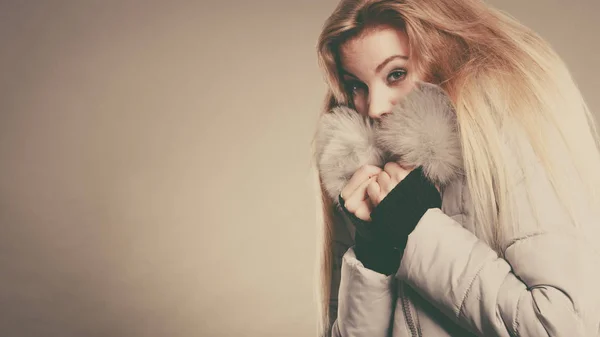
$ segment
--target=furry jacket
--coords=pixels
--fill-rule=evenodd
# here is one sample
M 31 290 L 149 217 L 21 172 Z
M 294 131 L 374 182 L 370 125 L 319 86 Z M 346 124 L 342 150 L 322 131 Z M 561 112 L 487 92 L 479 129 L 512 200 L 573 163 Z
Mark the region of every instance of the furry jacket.
M 336 212 L 333 227 L 333 262 L 330 305 L 331 329 L 325 333 L 327 337 L 356 337 L 507 336 L 600 336 L 600 269 L 599 256 L 585 236 L 569 223 L 569 219 L 529 144 L 521 138 L 507 146 L 507 151 L 518 148 L 528 164 L 528 170 L 508 169 L 511 173 L 521 172 L 528 179 L 514 179 L 519 183 L 510 188 L 519 206 L 517 211 L 519 224 L 533 223 L 534 209 L 543 210 L 538 216 L 542 226 L 534 231 L 518 232 L 500 256 L 476 235 L 471 209 L 471 199 L 464 174 L 460 139 L 453 106 L 441 88 L 427 83 L 420 84 L 395 106 L 392 113 L 374 121 L 347 107 L 337 107 L 323 116 L 317 133 L 316 144 L 317 165 L 323 186 L 336 205 L 340 191 L 355 171 L 365 163 L 382 167 L 387 161 L 396 161 L 405 166 L 421 166 L 427 178 L 442 188 L 442 209 L 430 209 L 425 213 L 410 236 L 400 267 L 395 275 L 386 276 L 365 268 L 354 254 L 354 226 L 341 212 Z M 597 211 L 581 207 L 582 216 L 591 223 L 599 221 Z M 574 186 L 583 186 L 584 182 L 573 179 Z M 534 198 L 525 198 L 526 192 Z

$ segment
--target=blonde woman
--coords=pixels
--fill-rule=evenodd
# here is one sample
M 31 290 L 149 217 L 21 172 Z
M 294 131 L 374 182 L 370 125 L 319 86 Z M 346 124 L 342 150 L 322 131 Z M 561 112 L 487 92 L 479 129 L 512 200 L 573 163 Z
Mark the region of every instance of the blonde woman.
M 440 86 L 453 105 L 462 154 L 463 178 L 442 189 L 423 178 L 422 169 L 390 162 L 383 166 L 364 165 L 351 176 L 336 199 L 326 192 L 323 172 L 319 172 L 323 217 L 320 265 L 320 336 L 350 337 L 407 336 L 600 336 L 600 286 L 598 249 L 600 166 L 598 138 L 592 117 L 564 62 L 543 39 L 508 15 L 478 0 L 342 0 L 327 20 L 318 41 L 318 55 L 328 86 L 324 115 L 342 105 L 374 123 L 394 113 L 394 107 L 424 82 Z M 386 223 L 385 239 L 367 232 L 377 219 Z M 314 159 L 321 162 L 323 154 L 317 143 Z

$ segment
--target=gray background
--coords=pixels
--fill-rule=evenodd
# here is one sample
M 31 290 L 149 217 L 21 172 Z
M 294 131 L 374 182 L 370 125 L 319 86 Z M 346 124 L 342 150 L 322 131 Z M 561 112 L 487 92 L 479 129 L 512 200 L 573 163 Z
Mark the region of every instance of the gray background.
M 317 226 L 315 190 L 309 166 L 311 138 L 325 89 L 316 61 L 315 45 L 320 28 L 337 1 L 220 1 L 218 5 L 187 1 L 1 1 L 0 6 L 0 291 L 0 336 L 145 336 L 312 336 L 316 328 L 315 270 Z M 517 17 L 550 41 L 566 61 L 594 112 L 600 112 L 598 57 L 599 2 L 595 0 L 501 0 L 491 2 Z

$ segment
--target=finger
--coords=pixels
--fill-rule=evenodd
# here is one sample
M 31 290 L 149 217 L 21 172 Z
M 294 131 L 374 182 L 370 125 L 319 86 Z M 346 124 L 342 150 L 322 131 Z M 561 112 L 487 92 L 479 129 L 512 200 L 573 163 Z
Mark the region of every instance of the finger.
M 368 196 L 366 194 L 366 189 L 370 182 L 374 180 L 375 176 L 367 179 L 356 189 L 349 195 L 346 195 L 345 204 L 346 209 L 352 213 L 354 213 L 358 210 L 360 206 Z
M 388 173 L 390 177 L 393 184 L 395 185 L 397 184 L 405 178 L 410 172 L 410 170 L 408 170 L 399 165 L 398 163 L 394 162 L 389 162 L 384 165 L 384 171 Z
M 357 170 L 342 189 L 341 193 L 344 197 L 348 197 L 353 194 L 356 189 L 370 177 L 377 174 L 383 170 L 377 166 L 371 165 L 363 165 Z
M 358 189 L 366 180 L 372 176 L 377 174 L 383 170 L 377 166 L 371 165 L 363 165 L 357 170 L 343 188 L 341 192 L 342 196 L 349 196 L 354 193 L 354 191 Z
M 379 204 L 381 191 L 379 184 L 376 181 L 376 179 L 372 179 L 371 183 L 367 186 L 367 194 L 374 207 L 375 207 Z
M 386 195 L 394 188 L 396 184 L 393 183 L 391 178 L 389 174 L 387 172 L 383 171 L 378 174 L 376 180 L 380 187 L 380 194 L 382 194 Z
M 374 208 L 375 206 L 370 198 L 366 198 L 365 201 L 368 205 L 369 211 L 370 213 Z
M 367 221 L 371 221 L 371 219 L 370 215 L 372 211 L 370 204 L 366 201 L 362 203 L 362 204 L 357 210 L 354 214 L 355 214 L 355 216 L 362 220 Z

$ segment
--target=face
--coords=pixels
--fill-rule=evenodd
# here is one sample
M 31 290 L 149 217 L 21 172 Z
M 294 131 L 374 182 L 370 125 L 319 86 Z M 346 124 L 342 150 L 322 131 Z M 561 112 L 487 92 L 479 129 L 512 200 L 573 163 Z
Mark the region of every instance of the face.
M 354 106 L 360 114 L 374 118 L 378 118 L 391 111 L 392 106 L 402 97 L 406 95 L 414 86 L 418 76 L 412 73 L 408 66 L 409 45 L 407 34 L 395 28 L 384 26 L 364 33 L 346 42 L 340 47 L 340 57 L 342 69 L 343 83 L 347 91 L 353 99 Z

